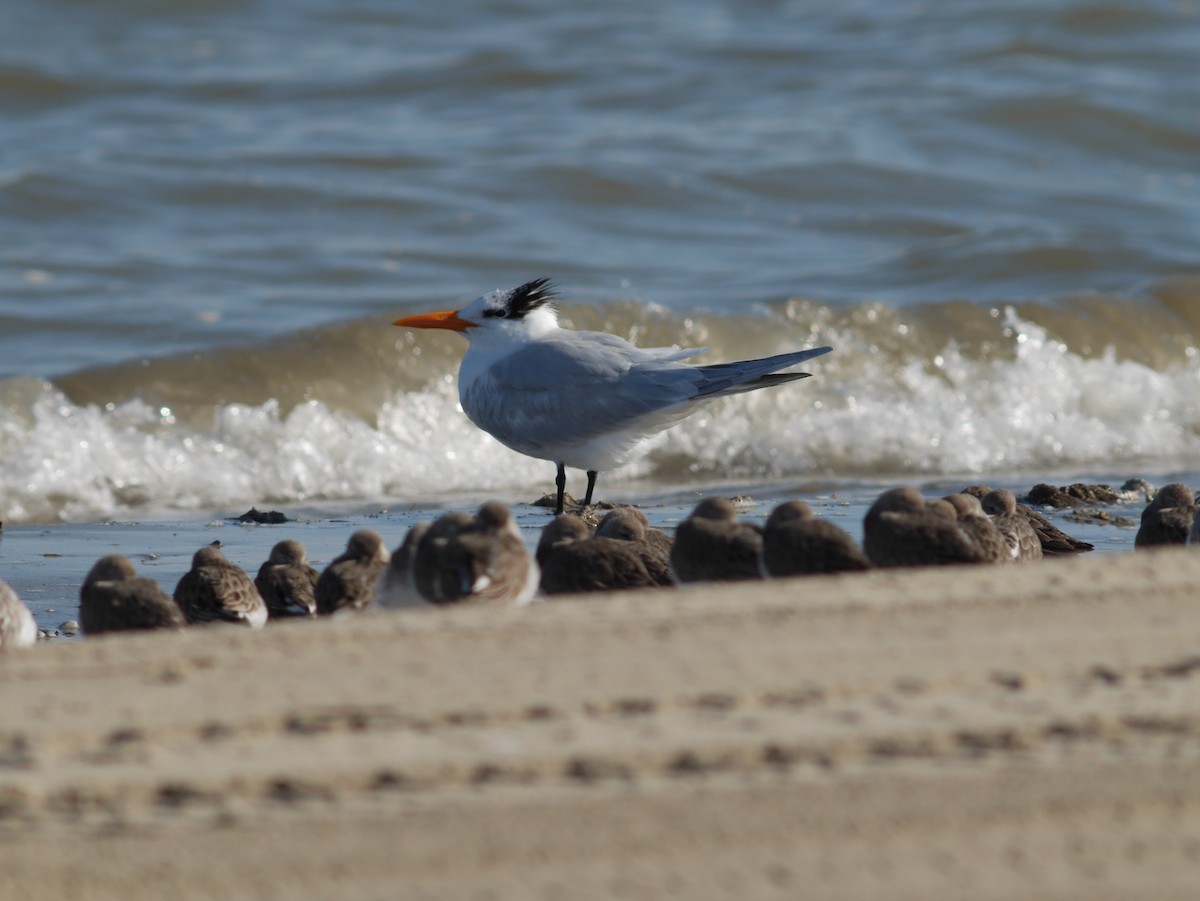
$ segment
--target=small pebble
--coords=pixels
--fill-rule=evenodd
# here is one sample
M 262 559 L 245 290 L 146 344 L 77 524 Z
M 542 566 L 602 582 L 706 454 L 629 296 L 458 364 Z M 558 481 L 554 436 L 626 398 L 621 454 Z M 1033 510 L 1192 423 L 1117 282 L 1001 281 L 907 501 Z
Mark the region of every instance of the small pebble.
M 73 619 L 65 621 L 58 626 L 58 630 L 65 635 L 74 635 L 78 633 L 80 627 L 78 622 Z

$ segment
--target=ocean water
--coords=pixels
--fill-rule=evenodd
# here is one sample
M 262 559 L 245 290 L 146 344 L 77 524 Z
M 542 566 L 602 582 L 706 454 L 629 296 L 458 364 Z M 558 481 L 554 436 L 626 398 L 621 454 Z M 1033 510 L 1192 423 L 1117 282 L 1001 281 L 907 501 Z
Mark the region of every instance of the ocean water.
M 251 504 L 329 510 L 535 497 L 552 486 L 553 465 L 515 455 L 473 427 L 456 407 L 457 336 L 406 332 L 388 324 L 400 315 L 459 306 L 485 291 L 548 275 L 561 286 L 563 316 L 577 327 L 608 329 L 643 344 L 707 346 L 711 362 L 829 343 L 836 351 L 810 364 L 814 379 L 717 403 L 666 434 L 646 458 L 600 479 L 600 498 L 680 497 L 699 484 L 785 485 L 858 494 L 896 482 L 1091 480 L 1200 480 L 1200 65 L 1200 6 L 1193 2 L 743 3 L 590 4 L 511 0 L 413 8 L 380 0 L 217 2 L 8 0 L 0 11 L 0 518 L 11 525 L 241 512 Z

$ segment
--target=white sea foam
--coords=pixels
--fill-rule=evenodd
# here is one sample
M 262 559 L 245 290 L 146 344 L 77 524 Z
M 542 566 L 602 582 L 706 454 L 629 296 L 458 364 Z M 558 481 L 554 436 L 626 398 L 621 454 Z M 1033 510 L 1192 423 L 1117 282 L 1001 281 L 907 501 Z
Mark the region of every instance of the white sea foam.
M 1012 358 L 968 359 L 952 340 L 934 359 L 909 358 L 897 363 L 850 333 L 831 336 L 838 349 L 816 379 L 802 383 L 803 403 L 784 390 L 751 394 L 740 408 L 724 410 L 703 429 L 701 416 L 672 433 L 666 447 L 693 458 L 692 471 L 716 472 L 732 464 L 738 474 L 872 476 L 899 474 L 977 474 L 1077 468 L 1104 469 L 1121 464 L 1170 465 L 1200 454 L 1200 368 L 1195 361 L 1165 373 L 1135 362 L 1117 360 L 1110 350 L 1097 359 L 1079 356 L 1034 324 L 1020 320 L 1010 308 L 997 323 L 998 334 L 1013 348 Z
M 696 414 L 662 438 L 649 457 L 605 478 L 605 486 L 649 475 L 676 482 L 690 478 L 857 477 L 1040 471 L 1070 467 L 1095 470 L 1135 464 L 1150 468 L 1200 456 L 1200 368 L 1194 360 L 1167 372 L 1107 355 L 1086 359 L 1010 312 L 996 320 L 997 337 L 1014 351 L 991 360 L 968 357 L 951 341 L 937 357 L 896 359 L 851 333 L 825 335 L 838 350 L 811 365 L 816 377 L 791 386 L 724 400 Z M 300 503 L 323 499 L 434 500 L 447 493 L 536 492 L 552 488 L 553 466 L 511 452 L 471 425 L 458 408 L 453 379 L 443 376 L 419 391 L 400 394 L 381 406 L 373 423 L 310 400 L 284 413 L 277 402 L 220 406 L 207 429 L 179 423 L 170 411 L 136 400 L 104 407 L 74 404 L 49 382 L 11 381 L 0 411 L 0 514 L 9 522 L 120 518 L 146 511 L 244 508 L 255 503 Z

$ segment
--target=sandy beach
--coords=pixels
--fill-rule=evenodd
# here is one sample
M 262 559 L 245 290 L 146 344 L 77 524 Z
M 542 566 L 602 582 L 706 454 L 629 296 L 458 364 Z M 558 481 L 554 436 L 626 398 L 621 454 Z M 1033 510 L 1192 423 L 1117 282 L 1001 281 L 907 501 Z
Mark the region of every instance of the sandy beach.
M 1021 567 L 895 572 L 544 603 L 522 610 L 405 611 L 282 625 L 256 633 L 228 626 L 157 635 L 51 642 L 0 658 L 0 897 L 31 899 L 498 897 L 1191 898 L 1200 879 L 1200 616 L 1196 599 L 1200 554 L 1168 552 L 1108 555 Z
M 233 3 L 5 3 L 0 81 L 0 577 L 31 610 L 40 638 L 29 648 L 0 650 L 0 901 L 512 899 L 1200 899 L 1200 552 L 1134 552 L 1142 510 L 1165 485 L 1200 486 L 1200 135 L 1196 2 L 786 4 L 398 3 L 382 0 Z M 365 527 L 395 550 L 414 524 L 497 500 L 509 507 L 528 550 L 550 519 L 561 465 L 575 498 L 641 507 L 651 525 L 672 534 L 708 496 L 730 498 L 741 521 L 762 525 L 779 502 L 800 499 L 862 546 L 867 512 L 884 491 L 907 484 L 931 501 L 981 483 L 1012 492 L 1093 551 L 1073 560 L 732 584 L 534 603 L 523 609 L 408 610 L 151 635 L 80 634 L 80 586 L 99 558 L 117 554 L 171 594 L 206 545 L 255 574 L 277 541 L 295 539 L 323 571 Z M 441 573 L 440 596 L 498 587 L 497 571 Z M 251 505 L 288 521 L 241 523 Z

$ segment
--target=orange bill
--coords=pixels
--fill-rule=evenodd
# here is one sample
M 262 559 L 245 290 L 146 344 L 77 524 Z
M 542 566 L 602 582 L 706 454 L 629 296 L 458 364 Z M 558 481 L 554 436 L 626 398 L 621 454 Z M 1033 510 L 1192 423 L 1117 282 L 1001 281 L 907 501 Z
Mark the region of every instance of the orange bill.
M 416 315 L 402 318 L 395 321 L 392 325 L 411 328 L 438 329 L 446 329 L 462 333 L 476 324 L 459 318 L 456 310 Z

